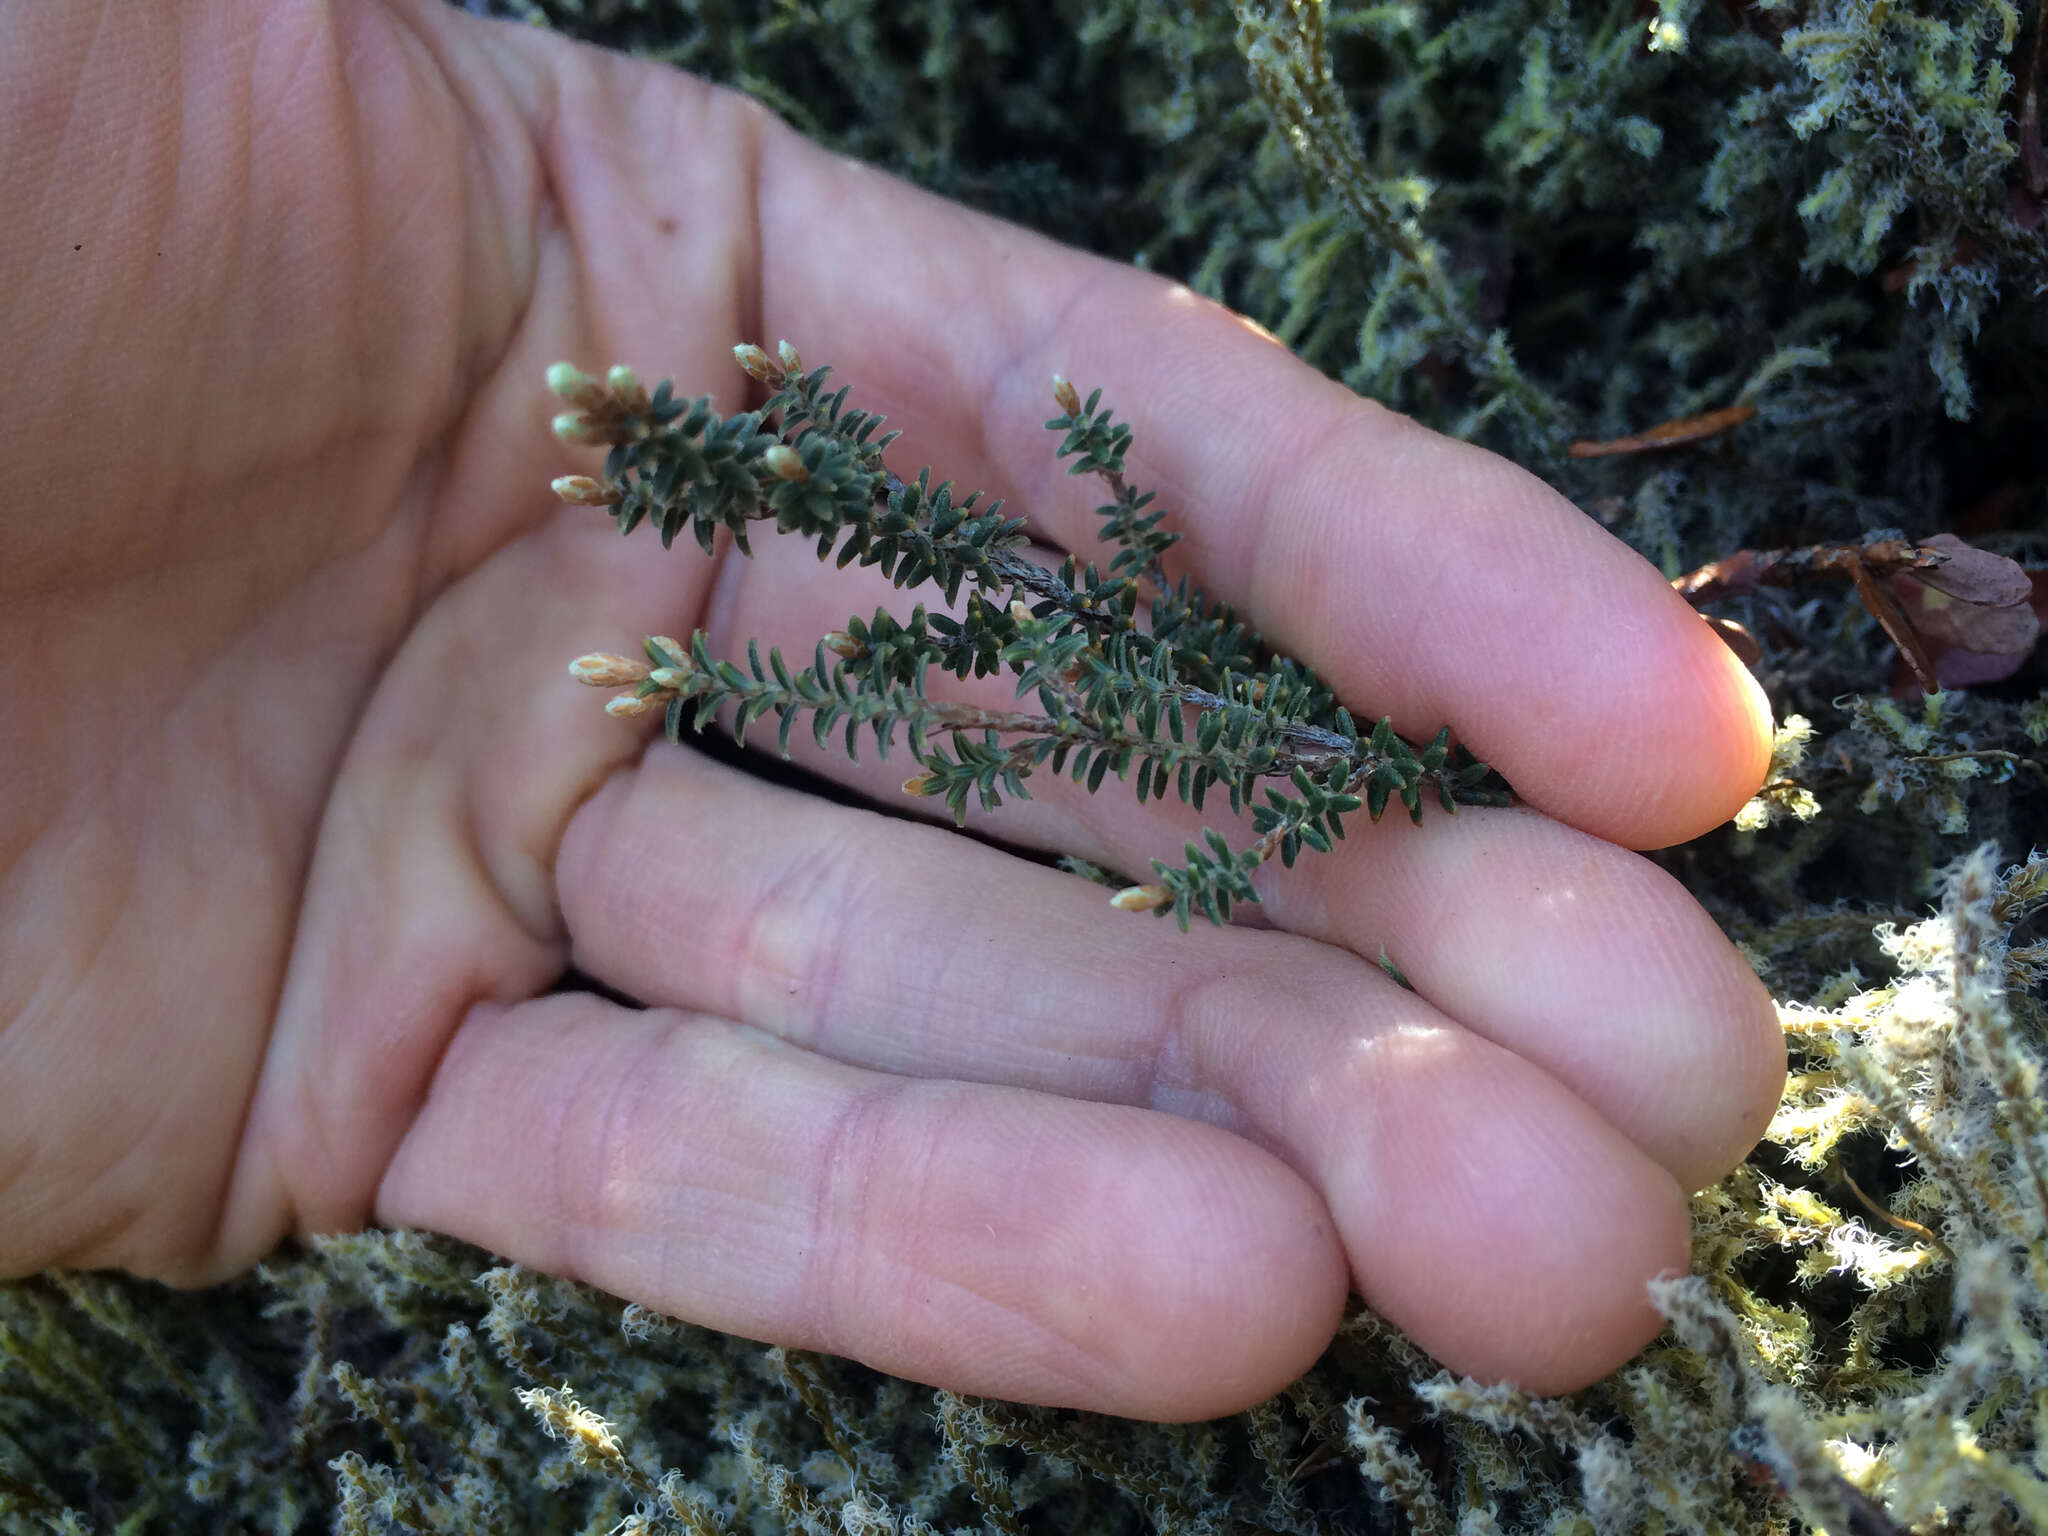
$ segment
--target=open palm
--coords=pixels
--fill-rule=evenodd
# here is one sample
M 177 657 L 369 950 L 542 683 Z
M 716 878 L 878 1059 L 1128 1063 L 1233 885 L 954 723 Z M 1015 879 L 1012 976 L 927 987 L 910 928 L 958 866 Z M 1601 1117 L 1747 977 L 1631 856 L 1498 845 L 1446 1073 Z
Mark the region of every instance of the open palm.
M 176 7 L 0 2 L 5 489 L 0 521 L 0 1273 L 105 1264 L 190 1284 L 238 1271 L 291 1232 L 421 1224 L 701 1322 L 977 1392 L 1173 1419 L 1226 1412 L 1282 1386 L 1329 1338 L 1348 1285 L 1455 1368 L 1556 1391 L 1610 1370 L 1655 1328 L 1642 1282 L 1687 1260 L 1683 1194 L 1739 1158 L 1774 1105 L 1784 1060 L 1762 988 L 1676 884 L 1624 849 L 1694 836 L 1734 810 L 1761 774 L 1767 721 L 1750 680 L 1653 572 L 1529 476 L 1350 397 L 1228 313 L 1162 281 L 1056 247 L 816 151 L 742 100 L 682 76 L 415 0 Z M 1176 560 L 1369 713 L 1422 733 L 1448 722 L 1537 807 L 1371 827 L 1269 886 L 1266 930 L 1196 931 L 1108 912 L 1099 889 L 936 828 L 798 796 L 607 718 L 563 672 L 570 656 L 703 626 L 727 653 L 753 634 L 796 651 L 890 595 L 874 572 L 836 572 L 774 539 L 751 561 L 672 554 L 552 498 L 546 364 L 623 362 L 742 404 L 732 343 L 788 336 L 908 432 L 891 456 L 1012 497 L 1048 550 L 1091 554 L 1091 499 L 1049 455 L 1050 374 L 1103 385 L 1141 430 L 1134 470 L 1181 518 Z M 1181 846 L 1187 809 L 1039 786 L 986 823 L 1003 837 L 1136 868 Z M 816 756 L 812 766 L 901 810 L 903 767 Z M 549 990 L 571 963 L 649 1008 Z

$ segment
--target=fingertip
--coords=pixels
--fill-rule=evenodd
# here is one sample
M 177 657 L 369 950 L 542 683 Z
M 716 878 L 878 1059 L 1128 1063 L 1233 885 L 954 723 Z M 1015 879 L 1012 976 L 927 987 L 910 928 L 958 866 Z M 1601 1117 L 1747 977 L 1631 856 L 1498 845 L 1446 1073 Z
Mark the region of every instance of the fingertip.
M 1097 1410 L 1166 1424 L 1215 1419 L 1262 1403 L 1305 1374 L 1336 1334 L 1352 1285 L 1350 1266 L 1325 1201 L 1295 1170 L 1222 1130 L 1141 1109 L 1163 1129 L 1145 1161 L 1158 1161 L 1157 1173 L 1127 1181 L 1128 1198 L 1103 1213 L 1102 1230 L 1131 1233 L 1161 1224 L 1161 1203 L 1151 1191 L 1180 1182 L 1204 1187 L 1211 1194 L 1187 1212 L 1194 1223 L 1188 1241 L 1154 1251 L 1148 1276 L 1133 1276 L 1146 1307 L 1097 1333 L 1094 1349 L 1105 1371 L 1095 1392 Z M 1218 1176 L 1203 1178 L 1204 1163 L 1212 1163 Z
M 1576 1232 L 1566 1223 L 1538 1232 L 1517 1232 L 1511 1222 L 1495 1229 L 1495 1251 L 1515 1255 L 1513 1270 L 1495 1270 L 1467 1301 L 1454 1329 L 1440 1320 L 1463 1288 L 1455 1279 L 1427 1303 L 1432 1312 L 1415 1330 L 1418 1341 L 1448 1368 L 1483 1382 L 1508 1382 L 1531 1394 L 1549 1396 L 1576 1391 L 1599 1381 L 1629 1361 L 1653 1339 L 1664 1322 L 1649 1298 L 1650 1281 L 1690 1270 L 1690 1224 L 1686 1203 L 1665 1172 L 1640 1159 L 1619 1181 L 1630 1187 L 1620 1209 L 1594 1218 Z M 1531 1218 L 1544 1216 L 1543 1207 L 1531 1207 Z
M 907 1182 L 902 1192 L 920 1207 L 893 1215 L 921 1227 L 928 1241 L 909 1291 L 851 1296 L 863 1325 L 829 1344 L 892 1372 L 976 1393 L 1160 1422 L 1192 1422 L 1224 1416 L 1265 1400 L 1305 1373 L 1335 1334 L 1349 1290 L 1349 1268 L 1334 1219 L 1309 1182 L 1274 1156 L 1225 1131 L 1148 1109 L 1005 1097 L 1055 1134 L 1015 1138 L 979 1112 L 972 1137 L 954 1137 L 949 1190 Z M 922 1310 L 904 1304 L 933 1281 L 943 1290 L 997 1303 L 996 1314 L 977 1312 L 975 1341 L 930 1337 Z M 1007 1188 L 999 1243 L 987 1225 L 989 1207 L 968 1191 Z M 972 1091 L 960 1100 L 986 1106 L 1006 1102 Z M 1027 1229 L 1040 1235 L 1020 1253 L 1014 1234 Z M 1096 1141 L 1095 1156 L 1076 1160 L 1080 1140 Z M 889 1218 L 888 1196 L 873 1213 Z
M 1451 1370 L 1486 1381 L 1509 1381 L 1540 1394 L 1575 1390 L 1603 1377 L 1635 1354 L 1660 1327 L 1646 1288 L 1651 1278 L 1688 1267 L 1690 1237 L 1685 1197 L 1671 1174 L 1555 1080 L 1510 1053 L 1452 1029 L 1416 1027 L 1376 1039 L 1358 1061 L 1348 1090 L 1375 1107 L 1368 1123 L 1348 1122 L 1320 1177 L 1340 1215 L 1363 1299 Z
M 1535 733 L 1516 727 L 1497 761 L 1526 802 L 1558 819 L 1624 847 L 1648 850 L 1689 841 L 1728 821 L 1761 785 L 1770 760 L 1773 727 L 1769 699 L 1741 661 L 1698 615 L 1642 565 L 1629 623 L 1617 622 L 1617 634 L 1582 648 L 1572 674 L 1573 699 L 1555 701 L 1554 714 L 1541 698 L 1529 700 L 1530 714 L 1571 724 Z
M 1774 998 L 1745 960 L 1731 948 L 1727 963 L 1729 972 L 1722 1010 L 1723 1027 L 1705 1041 L 1713 1056 L 1708 1066 L 1726 1109 L 1724 1116 L 1725 1139 L 1701 1146 L 1697 1162 L 1676 1170 L 1685 1189 L 1703 1189 L 1741 1162 L 1763 1138 L 1783 1098 L 1788 1070 L 1788 1048 Z
M 1556 1396 L 1579 1391 L 1607 1377 L 1639 1354 L 1662 1330 L 1665 1320 L 1651 1300 L 1650 1283 L 1690 1272 L 1690 1220 L 1684 1201 L 1669 1200 L 1650 1213 L 1632 1250 L 1576 1297 L 1555 1328 L 1522 1333 L 1511 1340 L 1486 1338 L 1463 1367 L 1447 1357 L 1445 1363 L 1483 1382 L 1506 1382 L 1534 1396 Z
M 1650 679 L 1655 691 L 1644 707 L 1663 715 L 1663 728 L 1649 737 L 1643 781 L 1652 789 L 1638 804 L 1618 803 L 1613 830 L 1600 833 L 1625 846 L 1652 850 L 1691 840 L 1728 821 L 1763 783 L 1771 758 L 1773 727 L 1771 705 L 1762 687 L 1733 650 L 1685 604 L 1674 596 L 1672 655 L 1661 676 Z

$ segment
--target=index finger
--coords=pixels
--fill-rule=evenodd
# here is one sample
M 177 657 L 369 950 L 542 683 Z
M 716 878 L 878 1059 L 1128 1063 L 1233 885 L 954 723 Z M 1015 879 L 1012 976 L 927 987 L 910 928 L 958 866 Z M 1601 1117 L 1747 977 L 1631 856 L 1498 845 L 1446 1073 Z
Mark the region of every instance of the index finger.
M 1760 783 L 1769 755 L 1769 705 L 1745 668 L 1652 567 L 1530 473 L 1368 402 L 1296 360 L 1262 330 L 1179 285 L 1051 242 L 834 157 L 779 128 L 764 132 L 759 175 L 762 340 L 794 339 L 812 362 L 833 362 L 861 404 L 888 413 L 907 438 L 892 455 L 899 470 L 929 461 L 937 475 L 1018 498 L 1038 533 L 1089 560 L 1097 548 L 1096 491 L 1070 482 L 1044 428 L 1054 371 L 1096 387 L 1137 430 L 1130 478 L 1157 493 L 1183 536 L 1168 565 L 1239 609 L 1273 646 L 1314 666 L 1357 716 L 1391 715 L 1405 735 L 1426 737 L 1445 724 L 1537 808 L 1616 843 L 1651 848 L 1697 836 L 1731 815 Z

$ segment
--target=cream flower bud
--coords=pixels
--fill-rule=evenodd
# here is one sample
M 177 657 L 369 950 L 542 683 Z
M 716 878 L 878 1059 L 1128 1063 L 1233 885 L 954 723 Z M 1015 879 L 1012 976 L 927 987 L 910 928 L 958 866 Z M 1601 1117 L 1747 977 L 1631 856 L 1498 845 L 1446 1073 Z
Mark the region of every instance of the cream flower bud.
M 649 675 L 649 680 L 659 688 L 666 690 L 679 690 L 686 687 L 694 669 L 686 664 L 679 666 L 673 666 L 654 669 Z
M 1074 385 L 1062 375 L 1053 374 L 1053 386 L 1055 398 L 1063 411 L 1070 417 L 1077 417 L 1081 414 L 1082 402 Z
M 636 372 L 627 365 L 613 365 L 608 371 L 605 382 L 607 389 L 623 403 L 632 404 L 646 400 L 646 393 Z
M 826 649 L 845 659 L 852 660 L 859 659 L 867 654 L 865 647 L 846 631 L 836 630 L 827 633 L 823 638 L 823 644 Z
M 564 503 L 583 506 L 614 506 L 624 498 L 624 490 L 586 475 L 569 475 L 555 478 L 551 483 L 552 490 Z
M 657 648 L 667 656 L 685 664 L 690 654 L 689 648 L 681 642 L 671 637 L 661 635 L 649 636 L 649 644 Z
M 1168 904 L 1173 899 L 1163 886 L 1154 883 L 1127 887 L 1112 896 L 1110 904 L 1116 909 L 1126 911 L 1144 911 L 1153 910 Z
M 556 436 L 566 442 L 577 443 L 595 441 L 599 434 L 596 424 L 581 411 L 559 413 L 552 419 L 551 428 Z
M 615 718 L 627 719 L 642 716 L 661 706 L 655 698 L 628 694 L 615 697 L 606 704 L 606 713 Z
M 935 793 L 937 785 L 937 776 L 928 772 L 916 775 L 904 781 L 901 787 L 904 793 L 915 796 L 925 796 Z
M 1013 599 L 1009 606 L 1009 615 L 1014 622 L 1021 624 L 1030 622 L 1033 616 L 1028 605 L 1020 599 Z
M 778 387 L 784 382 L 782 370 L 761 347 L 749 343 L 737 345 L 733 350 L 735 359 L 745 372 L 756 381 Z
M 778 349 L 780 360 L 785 371 L 793 374 L 802 372 L 802 364 L 800 356 L 795 346 L 785 339 L 779 342 Z
M 558 362 L 549 366 L 546 373 L 547 386 L 550 392 L 563 399 L 584 404 L 598 393 L 598 381 L 568 362 Z
M 599 687 L 617 687 L 637 684 L 648 677 L 651 668 L 644 662 L 610 653 L 591 653 L 579 657 L 569 665 L 570 674 L 583 684 Z
M 809 480 L 809 473 L 797 451 L 788 445 L 778 443 L 765 450 L 762 457 L 764 465 L 778 478 L 785 481 L 799 482 Z

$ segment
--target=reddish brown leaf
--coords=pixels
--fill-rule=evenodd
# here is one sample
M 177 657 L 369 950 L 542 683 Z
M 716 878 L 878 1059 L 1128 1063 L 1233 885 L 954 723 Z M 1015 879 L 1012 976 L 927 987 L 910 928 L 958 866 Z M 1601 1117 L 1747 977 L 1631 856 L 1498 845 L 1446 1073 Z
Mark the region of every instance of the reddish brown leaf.
M 1970 687 L 1999 681 L 2015 673 L 2029 657 L 2041 632 L 2044 609 L 2048 611 L 2048 573 L 2026 573 L 2027 597 L 2020 602 L 2002 605 L 1977 604 L 1958 599 L 1923 584 L 1928 572 L 1895 575 L 1888 581 L 1931 654 L 1936 680 L 1944 687 Z M 1894 676 L 1893 693 L 1911 693 L 1911 685 L 1904 676 Z
M 1939 533 L 1923 541 L 1923 547 L 1937 549 L 1947 556 L 1943 563 L 1916 571 L 1913 578 L 1938 592 L 1967 603 L 2000 606 L 2026 603 L 2032 590 L 2026 570 L 2017 561 L 1971 545 L 1952 533 Z
M 1761 560 L 1757 550 L 1741 549 L 1724 558 L 1710 563 L 1674 580 L 1672 585 L 1679 594 L 1696 605 L 1731 597 L 1748 595 L 1756 591 Z

